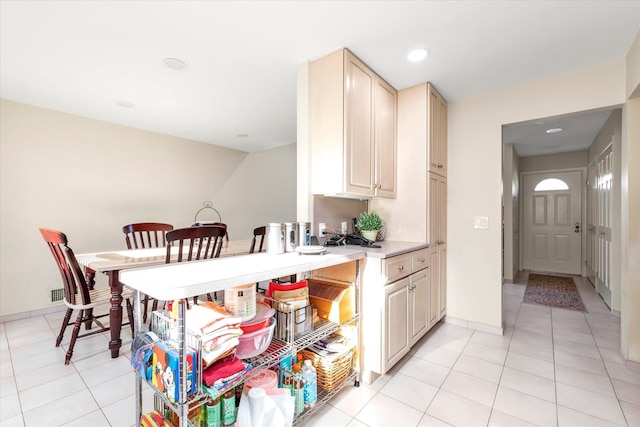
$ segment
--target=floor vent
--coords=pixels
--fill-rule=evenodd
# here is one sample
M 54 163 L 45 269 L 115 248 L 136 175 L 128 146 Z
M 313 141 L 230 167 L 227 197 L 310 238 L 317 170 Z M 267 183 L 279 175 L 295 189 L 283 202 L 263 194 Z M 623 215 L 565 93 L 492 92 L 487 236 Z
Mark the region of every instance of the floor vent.
M 53 302 L 62 301 L 64 298 L 64 289 L 62 288 L 58 289 L 51 290 L 51 302 Z

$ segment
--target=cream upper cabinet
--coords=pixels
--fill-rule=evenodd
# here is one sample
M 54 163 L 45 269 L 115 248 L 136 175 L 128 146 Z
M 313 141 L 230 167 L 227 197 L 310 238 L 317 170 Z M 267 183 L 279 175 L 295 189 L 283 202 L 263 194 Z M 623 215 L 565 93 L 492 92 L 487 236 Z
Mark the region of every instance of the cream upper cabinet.
M 429 123 L 428 132 L 428 151 L 429 155 L 428 162 L 428 171 L 446 177 L 447 173 L 447 104 L 443 97 L 435 90 L 431 84 L 427 84 L 428 100 L 428 119 Z
M 403 166 L 397 170 L 397 198 L 372 200 L 372 209 L 381 214 L 385 219 L 386 232 L 390 239 L 404 241 L 423 241 L 431 243 L 428 219 L 429 214 L 428 183 L 430 173 L 446 178 L 447 166 L 447 103 L 428 82 L 398 91 L 397 132 L 397 164 Z
M 383 197 L 396 198 L 396 136 L 397 92 L 350 52 L 344 48 L 311 63 L 310 90 L 311 190 L 313 194 L 333 194 L 345 196 Z

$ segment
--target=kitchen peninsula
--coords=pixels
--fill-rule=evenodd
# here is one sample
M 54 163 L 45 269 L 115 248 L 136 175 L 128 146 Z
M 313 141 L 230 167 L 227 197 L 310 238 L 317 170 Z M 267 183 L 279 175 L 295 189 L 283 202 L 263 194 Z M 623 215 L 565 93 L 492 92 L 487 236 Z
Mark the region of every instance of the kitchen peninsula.
M 179 369 L 179 378 L 187 378 L 187 369 L 186 356 L 188 351 L 185 316 L 186 312 L 186 301 L 193 296 L 211 293 L 233 287 L 254 283 L 273 278 L 303 273 L 344 264 L 354 264 L 354 285 L 358 290 L 360 277 L 360 260 L 365 259 L 365 252 L 359 248 L 341 248 L 331 248 L 325 253 L 314 255 L 301 255 L 295 252 L 276 254 L 260 253 L 153 267 L 127 270 L 121 273 L 120 280 L 124 285 L 136 290 L 136 298 L 139 302 L 141 292 L 160 300 L 178 300 L 177 332 Z M 200 406 L 213 398 L 199 389 L 194 403 L 190 405 L 187 399 L 187 382 L 182 380 L 179 384 L 180 389 L 175 404 L 164 400 L 178 414 L 181 426 L 189 425 L 187 420 L 190 406 Z M 142 409 L 142 377 L 136 375 L 136 419 L 139 426 Z M 136 310 L 136 335 L 140 333 L 141 317 L 139 304 L 135 304 Z M 297 348 L 290 348 L 291 353 L 295 354 Z M 356 313 L 359 305 L 356 301 Z M 156 392 L 156 397 L 162 396 Z

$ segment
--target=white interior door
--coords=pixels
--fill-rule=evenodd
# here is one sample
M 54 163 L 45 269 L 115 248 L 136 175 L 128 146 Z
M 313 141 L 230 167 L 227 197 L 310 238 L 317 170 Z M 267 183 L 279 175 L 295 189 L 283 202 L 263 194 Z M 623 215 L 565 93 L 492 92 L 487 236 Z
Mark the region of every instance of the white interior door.
M 596 283 L 595 283 L 597 291 L 602 297 L 606 304 L 611 308 L 611 285 L 610 281 L 611 275 L 610 267 L 612 227 L 612 208 L 613 160 L 612 147 L 610 147 L 602 153 L 598 160 L 597 166 L 596 187 L 596 212 L 595 216 L 596 222 L 595 269 Z
M 582 173 L 578 171 L 569 171 L 565 172 L 549 172 L 523 175 L 523 268 L 533 270 L 572 274 L 581 274 L 582 257 L 581 236 L 582 227 L 581 218 Z

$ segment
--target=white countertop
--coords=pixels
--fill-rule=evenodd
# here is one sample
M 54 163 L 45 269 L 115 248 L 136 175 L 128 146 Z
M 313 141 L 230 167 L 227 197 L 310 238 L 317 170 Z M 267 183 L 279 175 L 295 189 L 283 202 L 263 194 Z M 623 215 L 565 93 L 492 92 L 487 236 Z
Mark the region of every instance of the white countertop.
M 121 271 L 119 278 L 120 282 L 129 287 L 161 300 L 172 300 L 185 298 L 270 279 L 327 267 L 365 258 L 366 254 L 364 248 L 356 246 L 348 247 L 328 247 L 326 253 L 321 255 L 300 255 L 294 252 L 275 255 L 260 253 L 175 264 L 170 264 L 154 267 L 129 269 Z
M 374 242 L 382 248 L 372 248 L 350 245 L 344 246 L 348 248 L 360 248 L 365 250 L 367 257 L 374 258 L 387 258 L 422 249 L 428 248 L 429 244 L 422 242 L 414 242 L 392 241 L 384 240 L 386 241 L 380 241 Z

